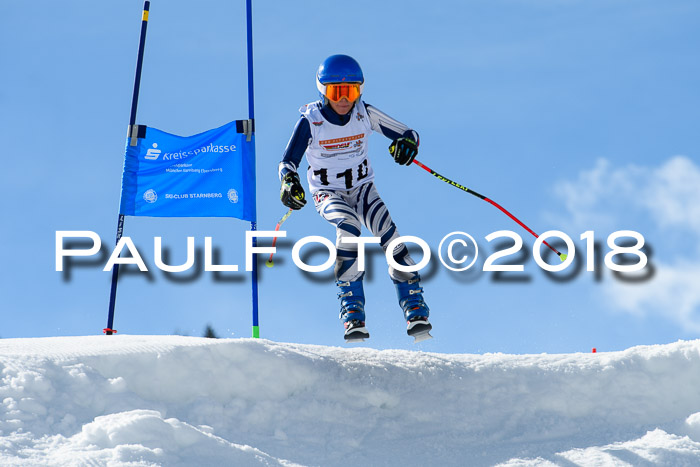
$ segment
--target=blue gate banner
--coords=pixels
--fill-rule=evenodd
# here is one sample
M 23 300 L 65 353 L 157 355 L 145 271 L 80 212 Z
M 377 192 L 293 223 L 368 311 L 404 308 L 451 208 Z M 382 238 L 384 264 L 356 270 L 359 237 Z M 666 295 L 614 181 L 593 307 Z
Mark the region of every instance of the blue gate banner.
M 135 216 L 171 217 L 234 217 L 252 222 L 256 220 L 254 135 L 249 135 L 250 141 L 246 141 L 246 135 L 236 131 L 242 127 L 234 121 L 218 128 L 188 137 L 177 136 L 153 128 L 141 126 L 137 144 L 131 147 L 131 138 L 127 139 L 120 208 L 120 214 Z

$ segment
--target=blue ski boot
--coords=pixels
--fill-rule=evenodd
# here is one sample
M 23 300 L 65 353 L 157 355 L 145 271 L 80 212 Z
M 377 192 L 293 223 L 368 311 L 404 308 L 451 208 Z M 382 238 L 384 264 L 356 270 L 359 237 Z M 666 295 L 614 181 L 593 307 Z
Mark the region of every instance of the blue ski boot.
M 420 279 L 417 277 L 404 282 L 400 282 L 394 281 L 396 288 L 399 303 L 404 313 L 404 317 L 407 322 L 407 335 L 414 337 L 414 343 L 433 338 L 429 333 L 433 326 L 428 322 L 429 309 L 424 300 L 422 295 L 423 291 L 419 284 Z
M 370 337 L 369 333 L 365 327 L 365 317 L 364 306 L 365 300 L 362 280 L 348 282 L 336 282 L 341 292 L 337 294 L 341 302 L 340 319 L 344 321 L 345 331 L 344 337 L 347 342 L 358 342 Z

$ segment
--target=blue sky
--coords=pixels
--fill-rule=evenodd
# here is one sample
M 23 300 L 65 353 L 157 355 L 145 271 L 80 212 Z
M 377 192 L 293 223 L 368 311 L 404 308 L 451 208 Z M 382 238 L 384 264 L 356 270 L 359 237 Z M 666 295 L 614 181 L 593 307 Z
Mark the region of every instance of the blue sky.
M 581 271 L 563 282 L 548 278 L 526 254 L 524 273 L 449 272 L 433 258 L 423 277 L 436 339 L 415 347 L 408 338 L 382 256 L 373 249 L 366 282 L 368 346 L 446 352 L 585 352 L 696 338 L 700 330 L 700 149 L 698 145 L 700 8 L 695 1 L 633 1 L 352 2 L 352 8 L 319 1 L 291 2 L 254 2 L 255 103 L 256 107 L 258 229 L 272 229 L 285 210 L 278 199 L 277 165 L 302 105 L 317 98 L 313 76 L 319 63 L 334 52 L 353 55 L 365 69 L 365 100 L 416 129 L 422 135 L 419 159 L 439 172 L 499 202 L 536 231 L 563 230 L 575 241 L 579 258 L 586 259 L 581 233 L 592 230 L 607 254 L 606 237 L 619 229 L 639 231 L 652 249 L 653 276 L 635 284 L 618 280 L 601 262 L 596 273 Z M 37 2 L 29 14 L 22 5 L 8 3 L 0 20 L 0 59 L 2 70 L 0 127 L 6 143 L 0 180 L 1 205 L 0 337 L 100 334 L 106 322 L 110 275 L 97 258 L 72 269 L 69 278 L 54 270 L 56 230 L 92 230 L 111 248 L 116 226 L 126 126 L 128 122 L 142 3 L 130 0 L 85 6 L 84 2 Z M 153 1 L 151 7 L 137 122 L 187 136 L 247 116 L 244 2 Z M 200 334 L 208 322 L 224 337 L 249 337 L 251 324 L 250 279 L 246 273 L 228 274 L 222 281 L 205 272 L 169 276 L 153 268 L 151 274 L 127 273 L 120 280 L 115 326 L 122 334 Z M 529 255 L 534 238 L 490 205 L 433 178 L 417 167 L 396 166 L 386 151 L 389 141 L 373 134 L 370 148 L 378 188 L 402 234 L 420 236 L 434 249 L 448 232 L 465 231 L 476 238 L 482 250 L 477 266 L 496 249 L 484 237 L 502 229 L 521 234 Z M 309 234 L 334 239 L 334 230 L 308 206 L 284 223 L 289 238 L 280 245 L 275 268 L 260 271 L 261 337 L 284 341 L 344 346 L 332 273 L 303 274 L 291 261 L 291 244 Z M 162 236 L 174 263 L 184 261 L 186 237 L 213 237 L 222 262 L 243 265 L 246 222 L 230 219 L 175 219 L 127 218 L 125 234 L 133 239 L 147 264 L 153 265 L 153 236 Z M 310 257 L 316 265 L 326 259 L 321 254 Z

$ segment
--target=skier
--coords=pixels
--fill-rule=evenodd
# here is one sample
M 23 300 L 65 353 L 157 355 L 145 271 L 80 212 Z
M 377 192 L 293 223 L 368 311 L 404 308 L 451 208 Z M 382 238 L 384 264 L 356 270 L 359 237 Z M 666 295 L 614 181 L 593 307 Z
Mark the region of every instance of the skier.
M 374 173 L 368 157 L 368 143 L 371 132 L 376 131 L 392 140 L 388 150 L 399 165 L 410 165 L 417 153 L 420 138 L 415 131 L 361 100 L 364 82 L 363 73 L 359 65 L 352 57 L 345 55 L 331 55 L 319 66 L 316 76 L 316 85 L 321 99 L 300 107 L 301 118 L 297 122 L 279 165 L 281 188 L 280 199 L 285 206 L 297 210 L 306 204 L 305 194 L 297 172 L 305 153 L 308 161 L 307 179 L 316 209 L 323 218 L 335 226 L 337 257 L 334 271 L 340 299 L 340 318 L 344 323 L 346 341 L 361 341 L 370 336 L 365 326 L 363 279 L 364 273 L 357 270 L 358 245 L 351 240 L 360 236 L 362 225 L 368 228 L 374 237 L 378 237 L 385 252 L 391 241 L 399 237 L 399 233 L 373 183 Z M 430 338 L 429 308 L 423 299 L 419 273 L 403 272 L 389 266 L 389 274 L 395 285 L 399 303 L 407 323 L 407 333 L 418 341 Z M 404 244 L 399 244 L 392 253 L 397 264 L 409 266 L 414 264 Z

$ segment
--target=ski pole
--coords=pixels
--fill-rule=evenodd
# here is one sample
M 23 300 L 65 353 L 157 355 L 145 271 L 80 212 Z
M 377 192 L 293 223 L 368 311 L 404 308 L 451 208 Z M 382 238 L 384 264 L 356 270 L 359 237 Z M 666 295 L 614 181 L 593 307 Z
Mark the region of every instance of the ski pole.
M 532 230 L 511 213 L 494 201 L 458 183 L 451 180 L 436 172 L 422 163 L 415 159 L 414 158 L 413 162 L 437 178 L 443 181 L 485 201 L 496 207 L 530 233 L 537 238 L 540 236 Z M 542 242 L 555 253 L 556 253 L 562 262 L 566 260 L 567 255 L 560 252 L 545 241 Z
M 279 231 L 279 230 L 281 226 L 289 217 L 293 211 L 294 210 L 290 208 L 283 216 L 278 222 L 275 229 L 275 232 Z M 270 254 L 269 258 L 265 263 L 267 267 L 272 267 L 274 264 L 272 260 L 274 252 Z M 274 237 L 273 239 L 272 246 L 274 248 L 278 237 Z

